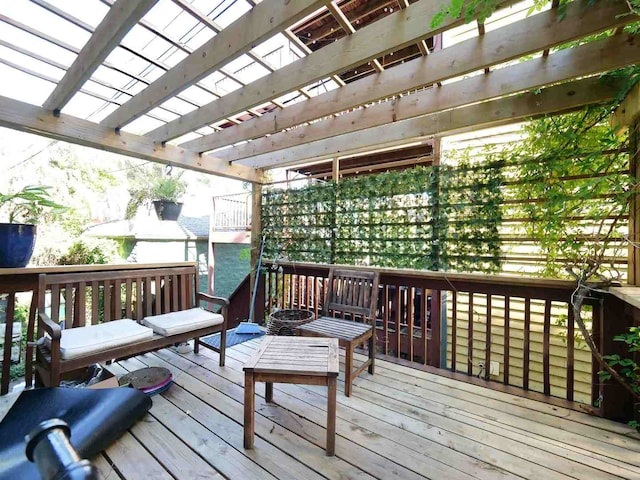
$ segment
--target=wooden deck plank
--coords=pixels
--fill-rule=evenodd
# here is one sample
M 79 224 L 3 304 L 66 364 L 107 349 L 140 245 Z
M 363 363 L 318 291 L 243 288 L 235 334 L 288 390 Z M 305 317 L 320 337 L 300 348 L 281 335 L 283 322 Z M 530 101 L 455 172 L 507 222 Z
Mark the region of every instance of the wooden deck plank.
M 161 480 L 172 480 L 173 478 L 153 456 L 129 432 L 125 432 L 116 443 L 112 444 L 104 453 L 122 475 L 124 477 L 129 480 L 147 479 L 151 478 Z
M 385 377 L 387 385 L 400 391 L 447 404 L 467 412 L 472 415 L 478 415 L 492 419 L 497 419 L 502 423 L 525 429 L 553 439 L 557 439 L 569 444 L 579 446 L 588 451 L 616 457 L 620 455 L 626 461 L 640 467 L 640 442 L 622 436 L 608 433 L 591 427 L 533 411 L 504 402 L 490 399 L 477 399 L 472 396 L 450 389 L 444 389 L 432 383 L 412 377 L 408 378 L 405 374 L 398 372 L 393 372 L 392 376 L 388 376 L 388 372 L 381 368 L 375 374 Z
M 327 478 L 350 478 L 371 480 L 373 477 L 336 457 L 325 457 L 323 436 L 320 445 L 314 444 L 274 422 L 267 416 L 263 415 L 260 411 L 256 411 L 255 420 L 255 448 L 251 451 L 247 451 L 247 455 L 273 455 L 273 450 L 269 449 L 270 444 L 308 466 L 312 471 L 308 470 L 302 475 L 288 478 L 316 478 L 312 470 Z M 241 384 L 242 375 L 238 371 L 238 382 L 227 381 L 209 371 L 200 368 L 176 354 L 164 350 L 156 356 L 144 359 L 151 365 L 169 367 L 176 372 L 176 364 L 182 364 L 182 370 L 175 378 L 176 384 L 188 390 L 207 403 L 214 406 L 217 410 L 233 420 L 237 424 L 232 434 L 239 436 L 235 440 L 242 449 L 242 429 L 243 413 L 242 396 L 243 390 Z M 174 394 L 171 388 L 165 395 Z M 174 362 L 169 364 L 165 358 Z M 275 456 L 276 462 L 279 456 Z
M 155 399 L 151 412 L 96 461 L 102 478 L 142 479 L 137 459 L 158 478 L 245 478 L 364 479 L 465 479 L 500 480 L 509 478 L 606 480 L 616 478 L 640 479 L 640 442 L 631 428 L 575 411 L 508 394 L 382 360 L 376 362 L 376 375 L 362 374 L 354 383 L 353 397 L 345 397 L 340 389 L 344 384 L 344 353 L 341 349 L 337 418 L 336 457 L 325 457 L 326 387 L 291 384 L 274 384 L 274 404 L 265 403 L 262 384 L 256 390 L 256 440 L 254 450 L 243 450 L 243 364 L 259 347 L 260 339 L 228 348 L 226 368 L 218 366 L 218 354 L 208 350 L 180 355 L 169 348 L 112 365 L 117 374 L 150 365 L 167 367 L 173 372 L 175 385 Z M 358 363 L 367 358 L 356 353 Z
M 404 366 L 381 360 L 377 360 L 376 365 L 394 372 L 401 372 L 439 384 L 467 392 L 475 396 L 505 401 L 513 405 L 517 405 L 535 411 L 548 414 L 556 417 L 591 426 L 601 430 L 609 431 L 640 440 L 640 433 L 622 423 L 614 422 L 595 416 L 569 409 L 527 398 L 513 395 L 507 393 L 468 383 L 432 373 L 416 369 L 408 369 Z M 356 354 L 361 360 L 367 357 Z
M 256 480 L 276 478 L 228 444 L 214 433 L 168 400 L 163 396 L 155 396 L 151 413 L 155 418 L 181 438 L 196 452 L 218 471 L 228 478 L 256 479 Z
M 426 476 L 435 475 L 439 478 L 489 478 L 493 479 L 514 478 L 508 473 L 495 468 L 490 471 L 486 471 L 486 466 L 452 450 L 444 448 L 434 443 L 430 443 L 421 455 L 396 448 L 396 443 L 383 436 L 368 429 L 367 425 L 342 421 L 337 423 L 337 433 L 344 439 L 348 438 L 353 442 L 364 448 L 375 452 L 386 460 L 403 466 L 415 474 Z M 275 406 L 267 403 L 261 398 L 256 398 L 256 409 L 262 408 L 270 414 L 271 418 L 278 418 L 278 422 L 288 422 L 290 417 L 285 411 L 289 411 L 301 416 L 317 425 L 323 425 L 326 417 L 326 392 L 324 392 L 324 405 L 318 408 L 301 401 L 279 389 L 284 393 L 274 396 Z M 346 452 L 353 449 L 346 445 L 342 449 L 340 436 L 337 441 L 336 455 L 350 455 Z M 211 360 L 202 364 L 208 368 L 214 368 L 215 360 Z M 359 458 L 349 458 L 349 462 L 359 462 Z M 402 478 L 411 478 L 406 471 Z M 240 362 L 236 361 L 235 370 L 240 367 Z M 442 456 L 447 457 L 448 463 L 442 461 Z M 341 417 L 341 412 L 338 408 L 338 417 Z M 233 361 L 229 355 L 228 360 Z
M 103 453 L 101 453 L 91 460 L 93 464 L 96 467 L 99 480 L 117 480 L 122 478 L 113 466 L 108 462 Z
M 367 438 L 366 433 L 356 429 L 347 433 L 349 439 L 339 435 L 336 440 L 336 457 L 341 458 L 355 466 L 367 471 L 377 478 L 384 479 L 415 479 L 424 477 L 380 455 L 379 448 L 374 452 L 355 442 L 354 437 L 360 437 L 362 442 Z M 293 432 L 324 450 L 326 413 L 319 411 L 313 413 L 296 411 L 286 411 L 276 405 L 268 404 L 263 400 L 263 395 L 256 395 L 256 412 L 266 416 L 277 424 Z M 221 375 L 226 377 L 238 387 L 242 382 L 242 377 L 237 376 L 238 372 L 234 369 L 216 367 L 209 363 L 212 359 L 204 361 L 207 366 Z M 443 472 L 438 466 L 436 461 L 431 466 L 431 472 L 438 478 L 470 478 L 460 472 L 451 471 Z M 186 359 L 163 350 L 158 355 L 168 360 L 174 365 Z M 235 397 L 237 401 L 241 404 L 243 391 L 240 387 L 227 392 Z M 194 374 L 202 375 L 203 369 L 195 369 Z M 407 461 L 416 463 L 415 459 L 407 457 Z M 218 378 L 217 383 L 212 383 L 217 389 L 220 382 Z M 307 418 L 310 414 L 314 421 Z M 186 357 L 203 357 L 194 355 Z M 279 403 L 279 397 L 274 400 Z M 262 393 L 259 388 L 257 393 Z
M 137 440 L 144 445 L 163 466 L 168 471 L 176 478 L 223 480 L 222 476 L 212 467 L 155 418 L 151 415 L 147 415 L 142 420 L 135 424 L 130 431 Z
M 560 463 L 555 465 L 560 471 L 572 476 L 575 471 L 588 473 L 587 477 L 580 476 L 576 478 L 611 478 L 610 473 L 626 478 L 640 478 L 640 474 L 636 467 L 609 457 L 590 452 L 570 444 L 558 442 L 552 439 L 553 432 L 545 436 L 535 435 L 527 429 L 511 428 L 498 422 L 491 422 L 486 415 L 479 419 L 471 420 L 468 413 L 451 407 L 449 403 L 445 402 L 441 403 L 431 402 L 428 393 L 424 398 L 429 400 L 413 401 L 407 398 L 395 388 L 388 389 L 388 398 L 394 399 L 402 398 L 405 402 L 395 402 L 394 408 L 404 405 L 409 405 L 408 411 L 422 414 L 431 410 L 436 414 L 430 417 L 428 423 L 433 426 L 434 422 L 453 415 L 466 433 L 468 423 L 476 423 L 481 429 L 492 428 L 497 435 L 505 435 L 505 428 L 508 436 L 521 445 L 531 439 L 537 448 L 543 451 L 531 453 L 531 449 L 523 450 L 512 444 L 510 451 L 521 454 L 530 460 L 535 457 L 544 466 L 550 462 L 558 461 L 557 456 L 568 457 L 579 465 Z M 370 393 L 379 393 L 381 389 L 385 389 L 385 376 L 373 375 L 365 375 L 355 384 L 362 386 Z M 235 349 L 231 356 L 238 357 L 238 353 L 246 355 L 251 352 L 249 344 L 245 344 L 244 348 Z M 362 407 L 367 413 L 371 408 L 371 398 L 366 398 Z M 486 432 L 476 434 L 476 440 L 486 437 Z M 348 403 L 348 399 L 339 397 L 339 403 Z M 413 420 L 407 418 L 406 423 L 411 424 Z M 602 471 L 590 469 L 589 465 Z M 355 391 L 356 397 L 360 394 Z M 399 368 L 407 368 L 395 365 Z M 385 364 L 389 362 L 379 362 Z M 471 413 L 474 407 L 470 409 Z
M 509 471 L 525 478 L 563 478 L 567 475 L 577 478 L 608 479 L 617 477 L 592 468 L 566 460 L 560 456 L 521 448 L 523 438 L 516 441 L 508 439 L 480 428 L 445 418 L 442 411 L 439 415 L 419 415 L 423 413 L 394 399 L 394 392 L 378 383 L 376 393 L 366 390 L 353 393 L 366 401 L 339 396 L 339 418 L 361 425 L 366 424 L 376 433 L 387 436 L 399 444 L 418 452 L 433 450 L 424 440 L 428 440 L 466 454 L 481 461 Z M 321 408 L 324 401 L 321 390 L 294 385 L 277 385 L 275 389 L 280 389 Z M 394 426 L 395 430 L 384 427 L 382 421 Z M 488 472 L 493 478 L 497 478 L 496 473 Z M 632 473 L 627 470 L 622 473 Z
M 257 461 L 249 456 L 242 447 L 241 436 L 241 426 L 230 420 L 218 411 L 208 406 L 191 395 L 179 395 L 176 391 L 181 389 L 177 386 L 172 386 L 170 392 L 161 397 L 154 397 L 154 404 L 151 413 L 157 420 L 176 433 L 173 427 L 175 418 L 181 419 L 188 418 L 193 422 L 190 427 L 192 434 L 195 438 L 189 442 L 193 449 L 195 440 L 197 446 L 209 450 L 213 449 L 219 455 L 210 455 L 206 460 L 215 467 L 216 463 L 211 463 L 210 459 L 217 463 L 219 470 L 229 478 L 278 478 L 257 467 L 264 467 L 264 461 Z M 142 359 L 148 363 L 152 356 L 148 355 Z M 197 478 L 185 474 L 184 478 Z M 181 374 L 174 372 L 174 378 Z M 132 364 L 128 361 L 121 364 Z M 235 465 L 227 465 L 227 461 Z M 247 467 L 248 471 L 240 471 Z M 239 427 L 239 434 L 235 434 Z M 277 457 L 271 461 L 278 461 Z M 179 436 L 184 439 L 184 435 Z

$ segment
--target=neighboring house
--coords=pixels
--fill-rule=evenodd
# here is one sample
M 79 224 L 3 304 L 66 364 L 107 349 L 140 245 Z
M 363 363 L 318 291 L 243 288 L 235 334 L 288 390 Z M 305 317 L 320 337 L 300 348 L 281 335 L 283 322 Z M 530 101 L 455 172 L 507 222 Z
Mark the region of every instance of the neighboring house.
M 207 292 L 209 288 L 209 257 L 211 249 L 214 253 L 213 265 L 214 275 L 214 294 L 228 297 L 249 271 L 249 262 L 248 255 L 241 255 L 241 251 L 246 248 L 246 235 L 234 236 L 231 231 L 222 236 L 212 233 L 212 245 L 209 249 L 210 216 L 190 217 L 181 215 L 177 221 L 161 221 L 154 217 L 137 218 L 133 220 L 117 220 L 94 225 L 84 231 L 87 236 L 113 239 L 119 242 L 123 258 L 130 262 L 145 263 L 195 261 L 199 262 L 200 278 L 200 291 Z

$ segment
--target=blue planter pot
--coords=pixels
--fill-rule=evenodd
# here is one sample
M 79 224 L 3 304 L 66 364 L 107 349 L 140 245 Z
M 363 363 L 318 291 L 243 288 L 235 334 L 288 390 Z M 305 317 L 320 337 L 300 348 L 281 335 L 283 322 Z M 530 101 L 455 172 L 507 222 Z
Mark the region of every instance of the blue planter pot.
M 27 266 L 32 255 L 35 243 L 36 231 L 36 226 L 29 224 L 16 224 L 0 223 L 0 268 L 17 268 Z

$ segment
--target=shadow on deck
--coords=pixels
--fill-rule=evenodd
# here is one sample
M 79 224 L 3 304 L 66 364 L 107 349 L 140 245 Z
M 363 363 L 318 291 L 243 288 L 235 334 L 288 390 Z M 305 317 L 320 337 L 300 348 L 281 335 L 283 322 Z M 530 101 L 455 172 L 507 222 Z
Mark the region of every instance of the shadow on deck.
M 363 374 L 354 382 L 353 397 L 345 398 L 343 381 L 338 386 L 336 457 L 325 457 L 326 387 L 274 384 L 274 404 L 265 404 L 262 384 L 257 387 L 255 450 L 243 450 L 243 364 L 260 342 L 256 340 L 227 349 L 227 367 L 218 367 L 216 353 L 203 349 L 199 355 L 180 355 L 167 349 L 110 366 L 118 375 L 146 366 L 164 366 L 173 372 L 175 384 L 162 395 L 154 397 L 151 411 L 115 444 L 95 460 L 103 479 L 169 478 L 294 479 L 346 478 L 371 479 L 487 479 L 520 478 L 551 479 L 570 478 L 585 479 L 640 478 L 640 443 L 638 435 L 627 426 L 596 417 L 446 378 L 383 361 L 377 361 L 375 375 Z

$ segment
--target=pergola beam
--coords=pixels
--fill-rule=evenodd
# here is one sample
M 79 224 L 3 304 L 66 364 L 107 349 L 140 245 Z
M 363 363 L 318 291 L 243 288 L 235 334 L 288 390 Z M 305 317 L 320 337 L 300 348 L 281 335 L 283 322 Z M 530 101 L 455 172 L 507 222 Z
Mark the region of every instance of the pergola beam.
M 53 138 L 59 140 L 121 154 L 207 173 L 255 183 L 262 182 L 262 175 L 253 168 L 240 165 L 232 165 L 211 155 L 201 155 L 183 148 L 168 145 L 162 146 L 145 137 L 124 132 L 117 134 L 110 128 L 101 126 L 95 123 L 69 115 L 63 114 L 56 118 L 43 108 L 6 97 L 0 96 L 0 126 Z
M 463 21 L 449 19 L 436 29 L 428 28 L 427 20 L 437 13 L 439 6 L 432 1 L 420 1 L 403 10 L 398 11 L 371 24 L 274 72 L 253 82 L 246 87 L 233 92 L 146 134 L 155 140 L 167 141 L 199 128 L 261 104 L 322 79 L 369 61 L 379 56 L 417 42 L 419 40 L 433 35 Z
M 44 110 L 59 112 L 80 89 L 129 31 L 153 6 L 158 0 L 118 0 L 110 9 L 80 52 L 71 66 L 43 105 Z
M 462 106 L 480 102 L 578 78 L 585 77 L 640 62 L 640 42 L 630 42 L 626 36 L 618 35 L 570 49 L 563 50 L 547 57 L 540 57 L 508 67 L 496 70 L 492 74 L 479 75 L 440 87 L 428 89 L 387 102 L 259 139 L 249 143 L 216 152 L 217 157 L 232 161 L 247 158 L 335 136 L 339 134 L 349 133 Z
M 258 119 L 249 120 L 240 125 L 184 143 L 184 147 L 201 152 L 211 150 L 273 133 L 364 104 L 436 83 L 530 54 L 632 21 L 634 17 L 624 14 L 629 11 L 624 0 L 601 2 L 586 9 L 587 0 L 581 0 L 568 4 L 565 18 L 559 22 L 557 11 L 547 11 L 487 33 L 481 38 L 473 38 L 387 70 L 377 75 L 369 76 L 332 91 L 317 96 L 312 99 L 289 106 L 281 111 L 271 112 Z
M 389 147 L 419 140 L 449 135 L 466 131 L 511 123 L 546 114 L 570 111 L 588 104 L 598 103 L 612 99 L 619 85 L 605 84 L 597 78 L 590 78 L 566 84 L 550 87 L 537 94 L 528 93 L 393 123 L 353 133 L 336 136 L 330 139 L 313 142 L 272 153 L 256 156 L 242 162 L 260 168 L 268 169 L 294 165 L 312 161 L 365 152 L 378 148 Z
M 112 113 L 101 122 L 104 126 L 116 128 L 124 126 L 152 109 L 248 51 L 254 47 L 315 10 L 324 3 L 319 0 L 277 0 L 279 1 L 262 2 L 220 32 L 133 98 Z M 216 121 L 202 123 L 214 123 L 227 117 L 223 116 Z M 178 122 L 183 121 L 183 116 Z

